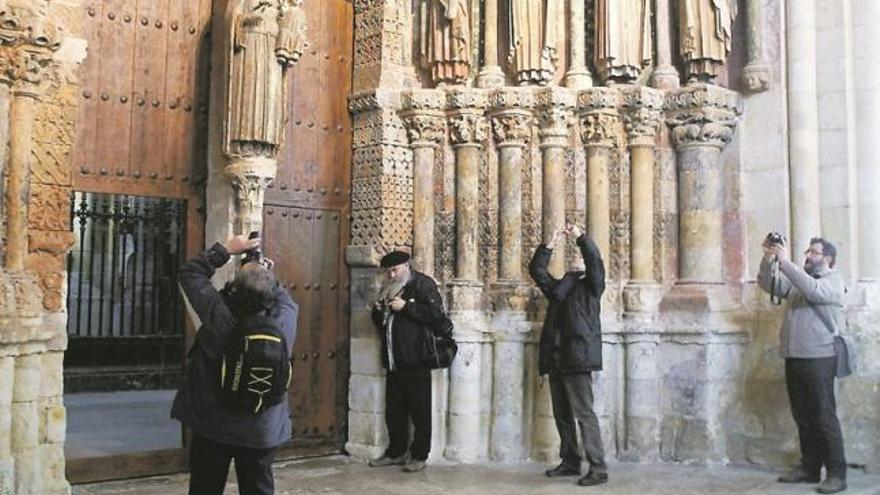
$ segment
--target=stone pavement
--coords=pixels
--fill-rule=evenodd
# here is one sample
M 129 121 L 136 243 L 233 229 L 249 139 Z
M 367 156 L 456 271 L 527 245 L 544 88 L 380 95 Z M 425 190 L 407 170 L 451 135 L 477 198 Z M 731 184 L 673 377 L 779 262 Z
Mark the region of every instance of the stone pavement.
M 782 485 L 775 482 L 777 473 L 757 469 L 733 467 L 717 467 L 711 468 L 679 465 L 639 464 L 614 463 L 610 465 L 610 484 L 597 487 L 577 487 L 574 478 L 548 480 L 543 474 L 544 465 L 532 464 L 502 465 L 430 465 L 424 472 L 413 474 L 402 473 L 397 467 L 371 468 L 344 455 L 279 463 L 276 467 L 276 495 L 344 494 L 369 495 L 499 495 L 512 494 L 565 495 L 593 493 L 607 495 L 719 495 L 730 494 L 791 495 L 815 493 L 813 485 Z M 187 478 L 185 474 L 144 479 L 75 486 L 73 495 L 170 495 L 186 493 Z M 857 470 L 851 470 L 847 495 L 880 495 L 880 475 L 867 475 Z M 232 480 L 224 495 L 233 495 L 238 493 Z

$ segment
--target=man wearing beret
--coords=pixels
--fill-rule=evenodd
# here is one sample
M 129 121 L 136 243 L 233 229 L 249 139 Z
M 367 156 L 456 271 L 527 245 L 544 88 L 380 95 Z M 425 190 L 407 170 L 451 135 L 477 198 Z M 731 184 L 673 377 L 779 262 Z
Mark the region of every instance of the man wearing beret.
M 433 278 L 411 269 L 409 253 L 393 250 L 382 258 L 380 264 L 385 272 L 384 283 L 372 308 L 372 318 L 382 336 L 382 361 L 386 371 L 386 391 L 385 416 L 389 437 L 389 444 L 383 456 L 370 462 L 372 467 L 399 465 L 407 472 L 423 471 L 430 450 L 431 430 L 431 390 L 430 369 L 423 363 L 428 335 L 446 320 L 440 295 Z M 409 421 L 413 422 L 413 436 L 411 444 L 409 437 Z

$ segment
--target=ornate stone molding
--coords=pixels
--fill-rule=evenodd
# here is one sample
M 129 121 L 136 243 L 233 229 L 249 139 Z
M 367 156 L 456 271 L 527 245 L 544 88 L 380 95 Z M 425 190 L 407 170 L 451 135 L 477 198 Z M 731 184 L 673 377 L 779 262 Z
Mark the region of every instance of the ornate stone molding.
M 601 87 L 580 92 L 578 99 L 578 104 L 581 121 L 581 134 L 585 146 L 615 147 L 619 137 L 619 121 L 620 93 L 612 89 Z
M 575 93 L 557 88 L 548 88 L 536 94 L 536 108 L 538 112 L 540 123 L 540 133 L 542 146 L 567 146 L 571 127 L 573 123 L 573 112 L 577 104 L 577 98 Z
M 665 97 L 662 91 L 640 86 L 633 86 L 622 89 L 622 115 L 630 146 L 653 146 L 656 134 L 663 121 L 662 111 Z
M 38 98 L 42 84 L 49 79 L 54 68 L 53 58 L 60 45 L 60 39 L 56 26 L 45 19 L 45 14 L 28 5 L 17 5 L 13 3 L 0 12 L 0 82 L 12 86 L 16 95 L 34 98 Z
M 672 128 L 673 142 L 677 147 L 695 145 L 711 146 L 722 148 L 731 140 L 739 117 L 742 113 L 742 99 L 739 93 L 718 86 L 706 84 L 696 84 L 670 94 L 666 98 L 664 105 L 668 123 Z

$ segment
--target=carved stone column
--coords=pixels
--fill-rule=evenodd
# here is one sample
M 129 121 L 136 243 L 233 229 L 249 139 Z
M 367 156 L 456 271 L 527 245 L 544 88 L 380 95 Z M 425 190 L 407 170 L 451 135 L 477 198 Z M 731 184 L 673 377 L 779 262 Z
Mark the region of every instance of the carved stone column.
M 720 159 L 722 149 L 732 138 L 737 121 L 742 112 L 740 97 L 738 93 L 717 86 L 700 83 L 693 85 L 666 97 L 667 121 L 672 128 L 672 137 L 678 153 L 679 210 L 679 280 L 684 283 L 723 283 L 722 231 L 724 193 Z
M 570 9 L 568 21 L 569 33 L 569 40 L 570 66 L 565 76 L 564 82 L 566 87 L 573 89 L 584 89 L 592 87 L 593 83 L 592 76 L 586 64 L 585 46 L 586 42 L 585 33 L 585 0 L 570 0 Z
M 0 28 L 0 84 L 9 87 L 12 98 L 9 106 L 8 147 L 8 162 L 5 166 L 7 175 L 5 197 L 6 233 L 6 268 L 10 271 L 21 271 L 24 267 L 24 261 L 28 251 L 28 211 L 30 164 L 33 147 L 33 135 L 34 109 L 53 68 L 53 57 L 60 45 L 54 26 L 45 22 L 28 8 L 19 7 L 1 13 L 3 24 Z
M 483 7 L 484 13 L 484 41 L 483 45 L 484 55 L 483 65 L 477 77 L 477 85 L 482 88 L 499 87 L 504 85 L 505 79 L 504 73 L 499 65 L 498 52 L 498 0 L 486 0 Z
M 264 159 L 255 158 L 255 159 L 236 161 L 226 166 L 224 172 L 235 193 L 235 209 L 234 232 L 238 234 L 246 234 L 253 231 L 262 231 L 262 217 L 263 201 L 266 189 L 273 180 L 277 171 L 277 162 L 273 159 L 264 158 Z
M 747 0 L 746 7 L 747 65 L 743 68 L 742 83 L 746 91 L 755 92 L 767 91 L 770 87 L 772 75 L 770 66 L 765 63 L 763 52 L 763 0 Z
M 413 258 L 415 267 L 420 271 L 433 277 L 435 264 L 434 247 L 434 176 L 435 154 L 438 144 L 442 142 L 445 136 L 445 117 L 442 109 L 445 104 L 443 92 L 427 90 L 417 91 L 404 95 L 402 116 L 405 124 L 413 153 Z
M 456 278 L 460 280 L 477 281 L 479 277 L 478 266 L 478 238 L 479 168 L 481 144 L 487 137 L 488 126 L 483 114 L 487 104 L 486 94 L 480 92 L 464 90 L 454 90 L 448 94 L 450 140 L 454 149 L 456 176 Z
M 656 54 L 657 60 L 651 76 L 651 87 L 663 90 L 670 90 L 678 88 L 680 84 L 679 74 L 672 61 L 673 46 L 670 33 L 672 29 L 670 0 L 656 0 L 655 20 L 656 38 Z
M 619 134 L 619 92 L 603 87 L 588 90 L 580 93 L 578 102 L 581 121 L 582 140 L 586 149 L 587 159 L 588 201 L 587 232 L 597 245 L 604 260 L 610 259 L 610 194 L 609 173 L 610 153 L 617 141 Z
M 520 281 L 522 277 L 522 183 L 523 151 L 531 134 L 533 117 L 530 109 L 533 103 L 531 92 L 519 90 L 502 90 L 492 94 L 490 98 L 492 128 L 499 150 L 499 264 L 498 279 L 506 281 Z
M 487 103 L 486 94 L 478 90 L 455 89 L 449 92 L 447 100 L 449 134 L 455 157 L 456 177 L 455 191 L 456 245 L 455 280 L 447 284 L 450 288 L 449 298 L 450 316 L 455 326 L 455 338 L 459 345 L 459 352 L 449 371 L 448 435 L 445 456 L 453 460 L 464 461 L 477 460 L 486 449 L 481 440 L 481 379 L 483 366 L 482 349 L 488 328 L 481 308 L 482 286 L 479 281 L 478 249 L 479 166 L 482 143 L 487 137 L 488 127 L 484 114 Z
M 537 96 L 537 108 L 540 118 L 540 132 L 542 160 L 542 243 L 547 244 L 555 231 L 565 226 L 565 197 L 560 192 L 565 190 L 566 149 L 570 144 L 570 131 L 573 120 L 573 113 L 576 103 L 576 97 L 573 92 L 552 88 L 541 91 Z M 565 252 L 564 245 L 559 245 L 555 248 L 549 264 L 550 273 L 560 278 L 565 271 Z
M 654 255 L 653 251 L 654 231 L 654 159 L 655 138 L 662 120 L 662 112 L 664 99 L 663 92 L 644 87 L 635 86 L 623 88 L 623 116 L 626 130 L 629 140 L 628 146 L 631 153 L 631 279 L 642 283 L 654 281 Z

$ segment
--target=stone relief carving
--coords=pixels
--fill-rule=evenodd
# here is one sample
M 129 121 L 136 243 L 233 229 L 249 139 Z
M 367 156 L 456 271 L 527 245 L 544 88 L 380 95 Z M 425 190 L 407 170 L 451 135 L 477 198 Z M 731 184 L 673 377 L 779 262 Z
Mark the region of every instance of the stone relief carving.
M 644 68 L 651 63 L 653 46 L 651 4 L 650 0 L 596 0 L 595 56 L 597 72 L 603 81 L 611 81 L 621 83 L 632 83 L 638 78 Z
M 430 72 L 431 78 L 435 85 L 461 84 L 467 81 L 471 68 L 471 33 L 470 24 L 471 14 L 466 0 L 420 0 L 420 25 L 419 29 L 420 49 L 420 65 Z
M 231 20 L 230 35 L 228 107 L 226 117 L 226 153 L 232 156 L 243 157 L 259 156 L 274 158 L 283 140 L 284 131 L 283 122 L 285 103 L 285 71 L 298 60 L 305 47 L 306 20 L 301 0 L 240 0 Z
M 52 24 L 44 21 L 44 16 L 32 6 L 11 4 L 0 11 L 0 82 L 14 85 L 16 91 L 21 94 L 37 90 L 37 86 L 47 80 L 53 65 L 53 56 L 60 46 L 57 28 Z M 36 93 L 27 95 L 36 97 Z
M 708 85 L 697 85 L 667 96 L 664 106 L 668 123 L 672 130 L 671 134 L 675 145 L 701 144 L 722 147 L 731 141 L 738 118 L 742 113 L 742 102 L 738 93 L 720 87 Z
M 738 7 L 736 0 L 679 0 L 679 10 L 678 14 L 680 54 L 684 64 L 684 77 L 689 83 L 698 82 L 714 82 L 726 60 L 731 49 L 732 35 L 732 24 L 737 14 Z
M 556 47 L 560 36 L 565 34 L 557 32 L 558 21 L 564 14 L 564 7 L 561 0 L 509 0 L 509 62 L 519 85 L 546 85 L 551 81 L 555 73 L 558 56 Z

